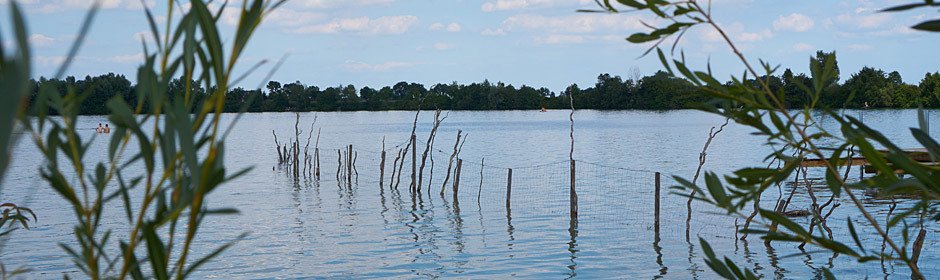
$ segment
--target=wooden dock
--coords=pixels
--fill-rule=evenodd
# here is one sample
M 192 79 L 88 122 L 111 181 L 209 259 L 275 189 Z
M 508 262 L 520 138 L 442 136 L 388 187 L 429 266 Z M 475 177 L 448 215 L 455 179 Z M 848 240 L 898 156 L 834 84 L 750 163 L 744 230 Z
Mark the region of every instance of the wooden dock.
M 877 169 L 870 165 L 867 159 L 863 157 L 854 157 L 850 158 L 846 157 L 840 159 L 841 164 L 838 166 L 862 166 L 865 173 L 871 174 L 878 173 Z M 940 162 L 935 162 L 931 159 L 928 151 L 924 148 L 914 148 L 910 149 L 903 149 L 914 160 L 927 165 L 936 166 L 940 166 Z M 804 159 L 801 163 L 800 167 L 825 167 L 829 159 Z M 879 150 L 883 153 L 887 153 L 887 150 Z M 897 173 L 903 173 L 899 170 L 896 170 Z

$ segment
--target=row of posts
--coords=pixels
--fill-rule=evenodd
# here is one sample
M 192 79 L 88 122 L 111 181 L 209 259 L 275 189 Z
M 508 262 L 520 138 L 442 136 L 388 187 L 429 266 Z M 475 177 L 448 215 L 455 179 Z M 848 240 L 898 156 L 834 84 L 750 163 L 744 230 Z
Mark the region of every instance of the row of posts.
M 570 207 L 569 211 L 572 219 L 576 220 L 578 216 L 578 197 L 576 187 L 576 161 L 570 160 L 570 182 L 569 203 Z M 657 241 L 659 239 L 660 227 L 661 180 L 661 172 L 655 172 L 654 177 L 655 186 L 654 197 L 654 229 Z M 508 168 L 507 173 L 506 199 L 505 203 L 507 211 L 511 209 L 513 172 L 513 168 Z M 463 160 L 458 158 L 455 170 L 455 176 L 453 186 L 453 196 L 456 201 L 459 190 L 459 184 Z M 381 154 L 380 175 L 379 187 L 384 186 L 384 170 L 386 158 L 386 152 L 383 150 Z M 352 172 L 351 166 L 347 174 L 348 177 Z M 348 148 L 351 154 L 352 148 L 352 144 Z M 351 162 L 352 158 L 347 159 Z M 416 175 L 412 174 L 413 178 Z

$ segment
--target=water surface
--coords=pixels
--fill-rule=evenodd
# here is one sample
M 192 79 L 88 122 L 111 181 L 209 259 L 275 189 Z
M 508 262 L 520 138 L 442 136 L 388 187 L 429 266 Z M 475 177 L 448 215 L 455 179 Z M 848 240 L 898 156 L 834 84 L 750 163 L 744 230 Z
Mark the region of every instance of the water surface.
M 278 166 L 272 129 L 283 143 L 293 136 L 294 113 L 261 113 L 244 115 L 228 137 L 226 162 L 231 170 L 254 166 L 253 171 L 218 190 L 209 200 L 210 207 L 237 207 L 242 214 L 212 218 L 201 228 L 193 254 L 201 256 L 247 232 L 248 236 L 196 274 L 196 278 L 246 279 L 287 278 L 425 278 L 448 277 L 487 279 L 512 277 L 537 278 L 630 278 L 711 279 L 715 277 L 704 263 L 697 237 L 708 239 L 717 252 L 767 278 L 802 279 L 817 277 L 824 266 L 843 278 L 910 278 L 904 265 L 875 262 L 860 264 L 848 257 L 823 253 L 811 247 L 803 254 L 794 244 L 774 243 L 767 247 L 761 240 L 735 241 L 735 219 L 718 214 L 703 204 L 695 203 L 687 242 L 685 199 L 671 193 L 672 175 L 692 177 L 709 128 L 723 123 L 722 118 L 695 111 L 581 111 L 575 113 L 576 184 L 579 197 L 579 216 L 572 220 L 569 201 L 568 111 L 519 111 L 449 112 L 428 155 L 434 160 L 433 179 L 429 159 L 420 195 L 410 192 L 410 151 L 397 188 L 388 186 L 391 163 L 408 139 L 415 112 L 341 112 L 301 113 L 302 145 L 316 115 L 315 129 L 320 129 L 321 178 L 293 179 L 287 169 Z M 57 243 L 73 244 L 73 214 L 37 174 L 42 159 L 27 138 L 18 144 L 0 199 L 32 207 L 40 219 L 30 231 L 18 230 L 2 249 L 2 260 L 7 267 L 30 267 L 28 278 L 61 278 L 61 273 L 80 276 Z M 761 166 L 769 148 L 742 126 L 731 124 L 716 138 L 708 153 L 707 170 L 724 174 L 745 166 Z M 907 129 L 917 124 L 916 111 L 908 110 L 851 112 L 905 147 L 919 147 Z M 458 129 L 468 136 L 459 156 L 463 161 L 458 195 L 454 198 L 450 178 L 444 196 L 439 195 Z M 349 184 L 337 179 L 337 151 L 349 145 L 356 151 L 356 175 Z M 940 277 L 935 269 L 940 257 L 932 248 L 938 242 L 936 228 L 930 226 L 920 263 L 929 278 Z M 837 236 L 846 237 L 845 219 L 863 220 L 849 201 L 841 201 L 830 223 Z M 662 172 L 662 213 L 658 242 L 655 233 L 653 204 L 655 172 Z M 119 203 L 106 209 L 107 225 L 115 230 L 115 237 L 127 238 Z M 423 112 L 417 128 L 419 161 L 431 128 L 432 113 Z M 88 162 L 105 159 L 108 135 L 96 135 Z M 883 216 L 888 207 L 885 200 L 863 195 L 867 208 Z M 93 128 L 106 117 L 81 117 L 84 138 L 95 136 Z M 862 230 L 863 241 L 869 249 L 880 249 L 880 240 L 872 230 Z M 790 185 L 767 192 L 764 207 L 769 209 L 778 195 L 790 193 Z M 807 209 L 810 201 L 804 188 L 797 190 L 793 208 Z M 383 140 L 387 158 L 384 188 L 379 185 L 379 169 Z M 511 206 L 506 208 L 508 168 L 513 168 Z M 829 194 L 820 189 L 820 199 L 828 199 Z M 824 126 L 836 125 L 823 119 Z

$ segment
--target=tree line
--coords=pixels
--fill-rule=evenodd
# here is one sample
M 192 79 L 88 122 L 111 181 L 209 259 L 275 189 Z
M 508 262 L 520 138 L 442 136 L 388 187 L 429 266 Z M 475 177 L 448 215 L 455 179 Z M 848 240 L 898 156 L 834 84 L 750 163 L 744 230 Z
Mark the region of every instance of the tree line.
M 502 110 L 561 109 L 570 107 L 570 96 L 574 97 L 574 107 L 581 109 L 615 110 L 628 109 L 661 110 L 690 108 L 699 103 L 708 101 L 702 89 L 682 78 L 659 71 L 649 76 L 626 78 L 609 74 L 601 74 L 594 85 L 583 89 L 577 84 L 570 85 L 564 91 L 554 92 L 544 87 L 537 88 L 527 85 L 517 87 L 510 84 L 486 81 L 468 84 L 440 83 L 428 87 L 418 83 L 401 82 L 380 88 L 345 85 L 321 88 L 313 85 L 306 85 L 299 81 L 284 84 L 272 80 L 262 89 L 233 88 L 227 92 L 224 107 L 225 112 L 238 112 L 244 108 L 249 112 L 400 110 L 427 109 L 464 110 Z M 898 71 L 887 72 L 873 67 L 864 67 L 840 84 L 839 74 L 826 87 L 816 104 L 831 108 L 891 108 L 940 107 L 940 73 L 927 73 L 917 85 L 904 83 Z M 81 80 L 74 78 L 32 80 L 33 88 L 30 101 L 33 105 L 40 86 L 50 86 L 62 93 L 71 92 L 88 95 L 78 110 L 80 114 L 107 114 L 106 101 L 115 97 L 122 97 L 130 104 L 137 104 L 135 86 L 125 76 L 110 73 L 94 77 L 88 76 Z M 811 102 L 803 88 L 812 88 L 812 80 L 805 74 L 795 74 L 788 68 L 780 75 L 758 77 L 767 81 L 772 91 L 781 94 L 789 107 L 800 108 Z M 185 80 L 173 79 L 166 90 L 171 99 L 184 97 Z M 192 81 L 194 86 L 189 94 L 197 105 L 213 88 L 207 89 Z M 817 52 L 818 60 L 825 52 Z

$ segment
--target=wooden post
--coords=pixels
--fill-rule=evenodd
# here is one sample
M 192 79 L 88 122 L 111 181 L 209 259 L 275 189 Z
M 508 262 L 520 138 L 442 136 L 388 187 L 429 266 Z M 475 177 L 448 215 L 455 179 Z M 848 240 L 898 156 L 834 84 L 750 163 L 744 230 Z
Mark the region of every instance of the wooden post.
M 415 134 L 412 134 L 411 137 L 412 159 L 411 165 L 412 169 L 411 180 L 412 178 L 411 187 L 412 192 L 416 192 L 419 187 L 417 184 L 416 176 L 417 172 L 416 165 L 416 138 Z
M 320 169 L 319 152 L 319 148 L 315 148 L 315 176 L 318 181 L 320 178 Z
M 570 205 L 570 213 L 572 220 L 577 219 L 578 213 L 578 199 L 576 189 L 576 167 L 575 160 L 570 160 L 570 195 L 569 199 Z
M 458 196 L 460 177 L 461 172 L 462 168 L 462 159 L 457 158 L 457 164 L 454 178 L 453 189 L 453 197 L 455 202 Z
M 299 140 L 298 140 L 294 143 L 293 148 L 293 165 L 294 163 L 293 170 L 295 179 L 299 177 L 300 173 L 299 148 Z
M 337 149 L 337 151 L 338 159 L 337 157 L 338 163 L 336 175 L 336 179 L 338 182 L 341 181 L 342 159 L 342 154 L 340 149 Z
M 350 143 L 350 145 L 348 145 L 347 156 L 347 186 L 351 187 L 352 181 L 352 159 L 353 155 L 352 148 L 353 147 Z
M 384 188 L 384 169 L 386 158 L 386 151 L 383 150 L 381 153 L 380 170 L 380 188 Z
M 658 241 L 660 233 L 660 210 L 661 188 L 661 172 L 655 172 L 655 178 L 654 213 L 655 220 L 654 223 L 654 228 L 655 240 Z
M 512 180 L 512 176 L 513 172 L 512 168 L 509 168 L 508 171 L 507 186 L 506 201 L 506 205 L 507 211 L 510 209 L 511 203 Z

